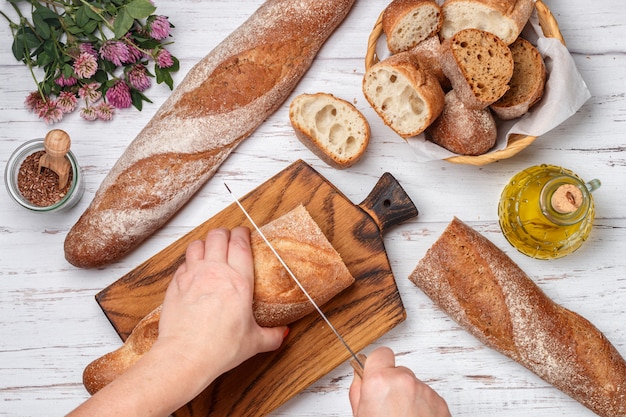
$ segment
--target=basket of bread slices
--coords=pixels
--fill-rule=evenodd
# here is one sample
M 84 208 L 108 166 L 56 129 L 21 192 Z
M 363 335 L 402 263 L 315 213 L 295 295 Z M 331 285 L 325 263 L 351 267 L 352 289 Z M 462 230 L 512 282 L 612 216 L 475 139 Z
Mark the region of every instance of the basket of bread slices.
M 590 95 L 567 49 L 554 16 L 541 0 L 494 1 L 489 0 L 393 0 L 381 13 L 370 36 L 365 61 L 366 70 L 362 87 L 366 99 L 387 126 L 408 142 L 423 159 L 443 159 L 454 163 L 482 165 L 513 156 L 529 145 L 539 136 L 555 127 L 578 110 Z

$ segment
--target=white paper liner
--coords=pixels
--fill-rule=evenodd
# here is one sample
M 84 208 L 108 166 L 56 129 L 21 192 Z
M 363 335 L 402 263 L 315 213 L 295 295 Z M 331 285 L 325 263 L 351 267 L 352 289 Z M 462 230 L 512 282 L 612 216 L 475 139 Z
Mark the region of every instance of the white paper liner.
M 508 121 L 498 120 L 498 133 L 496 145 L 489 153 L 506 148 L 509 136 L 513 134 L 520 134 L 530 136 L 541 136 L 557 126 L 574 114 L 592 96 L 577 69 L 574 61 L 566 47 L 558 39 L 545 37 L 540 26 L 536 9 L 534 9 L 529 21 L 522 34 L 524 38 L 536 46 L 544 59 L 548 75 L 543 97 L 530 111 L 520 118 Z M 414 152 L 416 161 L 421 162 L 444 159 L 458 155 L 447 150 L 427 140 L 424 134 L 405 139 Z M 385 54 L 389 57 L 384 34 L 378 39 L 377 50 L 386 51 L 378 57 L 384 60 Z

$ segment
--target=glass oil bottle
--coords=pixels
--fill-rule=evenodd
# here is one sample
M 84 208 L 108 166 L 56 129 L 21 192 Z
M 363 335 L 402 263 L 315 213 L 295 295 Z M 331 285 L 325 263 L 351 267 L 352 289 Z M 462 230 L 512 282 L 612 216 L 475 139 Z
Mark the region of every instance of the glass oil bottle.
M 514 247 L 527 256 L 539 259 L 556 259 L 567 255 L 578 249 L 587 238 L 591 230 L 595 214 L 595 209 L 591 192 L 600 187 L 600 181 L 595 179 L 586 183 L 571 171 L 561 167 L 544 164 L 528 168 L 516 174 L 503 189 L 498 208 L 500 226 L 505 237 Z

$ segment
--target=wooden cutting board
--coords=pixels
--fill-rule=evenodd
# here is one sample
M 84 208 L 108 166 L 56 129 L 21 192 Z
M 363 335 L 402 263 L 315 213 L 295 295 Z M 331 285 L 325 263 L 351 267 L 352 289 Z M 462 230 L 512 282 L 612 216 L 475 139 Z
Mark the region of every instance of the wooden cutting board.
M 382 236 L 389 227 L 417 216 L 418 212 L 411 200 L 392 175 L 385 173 L 362 203 L 355 205 L 328 181 L 303 161 L 297 161 L 240 199 L 255 221 L 260 226 L 303 204 L 339 253 L 356 280 L 355 284 L 322 307 L 323 311 L 354 351 L 360 351 L 405 319 L 406 315 L 386 253 Z M 174 416 L 263 416 L 275 409 L 349 358 L 348 352 L 320 317 L 314 313 L 290 325 L 290 333 L 278 351 L 257 355 L 218 379 L 198 397 L 176 412 Z M 138 322 L 162 302 L 165 290 L 174 272 L 183 261 L 186 248 L 190 241 L 204 238 L 208 230 L 222 226 L 230 228 L 241 225 L 251 226 L 242 212 L 234 203 L 97 294 L 95 299 L 124 341 Z

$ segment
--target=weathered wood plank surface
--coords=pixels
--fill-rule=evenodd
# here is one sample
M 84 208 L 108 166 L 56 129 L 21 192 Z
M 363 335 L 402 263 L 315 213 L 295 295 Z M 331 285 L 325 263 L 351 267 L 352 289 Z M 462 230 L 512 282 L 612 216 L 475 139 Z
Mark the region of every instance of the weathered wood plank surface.
M 242 193 L 253 189 L 298 158 L 309 163 L 355 203 L 360 203 L 383 172 L 389 171 L 398 179 L 420 210 L 419 218 L 387 231 L 384 244 L 407 312 L 407 320 L 364 351 L 386 344 L 395 350 L 400 364 L 408 366 L 446 398 L 454 416 L 592 416 L 589 411 L 516 364 L 486 348 L 453 323 L 405 278 L 455 214 L 501 246 L 553 299 L 594 322 L 626 357 L 626 215 L 626 70 L 626 10 L 621 0 L 546 2 L 558 21 L 561 31 L 592 96 L 577 114 L 512 159 L 481 167 L 455 165 L 444 162 L 416 163 L 406 145 L 387 129 L 368 106 L 360 90 L 367 36 L 386 1 L 358 1 L 348 18 L 328 42 L 294 93 L 325 91 L 355 102 L 372 124 L 373 140 L 363 161 L 345 171 L 332 170 L 311 154 L 295 137 L 288 122 L 287 102 L 234 152 L 217 174 L 171 222 L 123 260 L 103 269 L 85 271 L 74 268 L 63 259 L 62 245 L 66 233 L 87 205 L 107 171 L 168 95 L 168 89 L 156 85 L 146 93 L 155 103 L 145 105 L 143 112 L 122 111 L 113 123 L 89 123 L 74 115 L 57 126 L 70 132 L 74 150 L 85 172 L 86 193 L 76 209 L 61 215 L 42 216 L 26 212 L 10 201 L 5 189 L 0 190 L 0 416 L 39 416 L 62 415 L 88 397 L 80 381 L 85 364 L 120 345 L 120 340 L 93 298 L 96 293 L 231 203 L 222 185 L 223 180 Z M 585 179 L 600 178 L 604 185 L 594 193 L 598 216 L 590 239 L 578 252 L 561 260 L 546 262 L 525 258 L 510 247 L 501 234 L 497 221 L 497 200 L 503 186 L 514 173 L 529 166 L 545 162 L 569 167 Z M 179 81 L 188 69 L 256 9 L 260 1 L 214 1 L 174 0 L 157 2 L 160 14 L 168 15 L 176 26 L 172 51 L 181 61 Z M 0 163 L 2 171 L 11 152 L 25 140 L 43 136 L 50 128 L 23 108 L 24 97 L 35 87 L 26 69 L 11 56 L 11 34 L 3 19 L 0 27 Z M 345 363 L 274 412 L 273 416 L 351 416 L 347 393 L 353 371 Z M 0 11 L 12 13 L 8 2 L 1 2 Z

